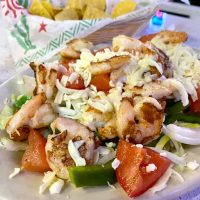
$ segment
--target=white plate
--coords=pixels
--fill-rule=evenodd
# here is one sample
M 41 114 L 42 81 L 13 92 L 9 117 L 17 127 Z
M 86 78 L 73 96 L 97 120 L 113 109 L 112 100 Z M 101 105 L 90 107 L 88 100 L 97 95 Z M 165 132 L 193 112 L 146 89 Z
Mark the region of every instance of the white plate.
M 48 191 L 42 195 L 38 195 L 38 189 L 42 179 L 43 175 L 36 173 L 23 172 L 9 181 L 8 176 L 12 172 L 15 167 L 20 167 L 20 160 L 22 153 L 11 152 L 0 150 L 0 200 L 54 200 L 52 199 L 61 200 L 68 200 L 68 196 L 70 200 L 79 200 L 77 199 L 86 200 L 98 200 L 102 199 L 107 200 L 125 200 L 129 199 L 123 190 L 116 184 L 116 190 L 109 187 L 82 188 L 76 188 L 71 185 L 66 184 L 61 194 L 55 195 L 49 195 Z M 189 171 L 183 175 L 185 180 L 185 182 L 181 184 L 180 182 L 174 179 L 171 179 L 166 189 L 154 195 L 147 193 L 136 199 L 139 200 L 153 200 L 170 199 L 170 200 L 178 198 L 178 196 L 183 194 L 194 189 L 200 185 L 200 168 L 195 171 Z M 11 94 L 20 94 L 21 90 L 20 85 L 17 85 L 17 81 L 21 78 L 21 75 L 26 74 L 31 74 L 30 70 L 24 70 L 17 75 L 6 82 L 0 86 L 0 110 L 4 106 L 3 102 L 5 98 L 10 98 Z M 188 150 L 189 154 L 188 156 L 192 162 L 195 158 L 200 164 L 200 147 L 194 146 Z

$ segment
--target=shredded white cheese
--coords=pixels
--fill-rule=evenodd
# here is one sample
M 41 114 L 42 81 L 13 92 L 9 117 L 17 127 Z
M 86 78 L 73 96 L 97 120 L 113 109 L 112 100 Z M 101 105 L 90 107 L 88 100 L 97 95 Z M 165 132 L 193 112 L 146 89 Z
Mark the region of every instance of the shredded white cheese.
M 21 169 L 19 168 L 14 168 L 14 171 L 9 175 L 9 179 L 11 179 L 20 173 Z
M 136 144 L 135 146 L 139 148 L 143 148 L 143 145 L 141 144 Z
M 160 156 L 167 157 L 167 153 L 166 152 L 162 152 L 161 151 Z
M 42 181 L 43 182 L 41 186 L 39 188 L 39 194 L 41 194 L 55 181 L 56 177 L 56 173 L 53 171 L 49 171 L 45 173 L 44 172 L 44 177 Z
M 187 163 L 187 168 L 193 171 L 197 169 L 198 167 L 199 169 L 199 162 L 198 164 L 196 160 L 192 161 Z
M 116 157 L 112 163 L 112 168 L 115 170 L 119 167 L 120 163 L 120 162 Z
M 64 185 L 64 180 L 60 179 L 56 179 L 58 180 L 54 182 L 49 188 L 50 195 L 51 194 L 59 194 L 61 191 Z
M 108 142 L 107 144 L 106 142 L 106 146 L 110 148 L 117 146 L 116 145 L 116 144 L 112 142 Z
M 149 173 L 155 171 L 157 168 L 155 164 L 151 163 L 147 165 L 146 168 L 146 172 Z

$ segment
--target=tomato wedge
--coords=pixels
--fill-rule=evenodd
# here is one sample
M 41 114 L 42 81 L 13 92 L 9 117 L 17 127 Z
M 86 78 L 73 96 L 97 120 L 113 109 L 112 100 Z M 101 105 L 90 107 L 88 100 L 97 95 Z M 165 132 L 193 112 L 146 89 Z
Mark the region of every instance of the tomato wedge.
M 29 144 L 22 158 L 22 167 L 24 170 L 38 172 L 45 172 L 51 170 L 48 164 L 46 159 L 46 155 L 45 150 L 46 140 L 39 132 L 35 130 L 31 130 L 29 134 L 28 141 Z
M 132 144 L 122 140 L 120 140 L 118 144 L 117 151 L 117 158 L 120 162 L 119 166 L 116 170 L 116 174 L 118 182 L 130 197 L 135 197 L 140 195 L 143 193 L 155 184 L 158 180 L 165 172 L 168 168 L 170 166 L 171 162 L 170 160 L 164 157 L 160 156 L 160 154 L 150 149 L 146 148 L 141 148 L 137 147 Z M 153 164 L 158 168 L 154 171 L 150 172 L 146 172 L 146 166 L 149 164 Z
M 200 86 L 199 86 L 196 91 L 197 93 L 198 98 L 194 103 L 191 98 L 190 100 L 190 108 L 189 106 L 190 111 L 196 113 L 200 114 Z
M 101 74 L 99 75 L 93 76 L 91 81 L 90 84 L 96 86 L 98 92 L 99 91 L 105 91 L 103 92 L 109 91 L 110 87 L 109 82 L 110 82 L 110 78 L 109 74 Z

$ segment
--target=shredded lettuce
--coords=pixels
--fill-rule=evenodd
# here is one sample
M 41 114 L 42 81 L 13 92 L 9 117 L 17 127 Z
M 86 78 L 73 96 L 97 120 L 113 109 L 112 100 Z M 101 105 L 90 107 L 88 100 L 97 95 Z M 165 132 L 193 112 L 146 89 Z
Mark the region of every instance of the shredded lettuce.
M 26 149 L 28 144 L 25 142 L 17 142 L 9 139 L 5 137 L 1 137 L 3 138 L 0 138 L 0 149 L 4 149 L 8 151 L 22 151 Z
M 166 144 L 170 141 L 170 138 L 166 135 L 165 135 L 162 137 L 161 138 L 156 145 L 155 148 L 162 149 L 163 149 Z
M 6 104 L 2 111 L 0 115 L 0 130 L 5 130 L 6 125 L 7 123 L 14 113 L 14 109 L 11 107 L 7 105 Z

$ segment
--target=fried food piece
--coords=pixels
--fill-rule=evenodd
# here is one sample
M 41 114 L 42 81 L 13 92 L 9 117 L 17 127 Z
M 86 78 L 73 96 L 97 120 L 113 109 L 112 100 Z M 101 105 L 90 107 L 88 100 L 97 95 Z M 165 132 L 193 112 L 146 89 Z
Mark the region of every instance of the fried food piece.
M 84 10 L 85 6 L 85 0 L 68 0 L 67 6 L 70 8 Z
M 119 2 L 114 8 L 112 12 L 112 18 L 115 18 L 120 16 L 131 12 L 135 10 L 137 5 L 136 3 L 131 0 L 123 0 Z
M 91 5 L 89 7 L 88 5 L 84 13 L 83 18 L 84 19 L 98 19 L 107 18 L 110 16 L 103 11 L 99 9 L 94 7 Z
M 42 0 L 41 2 L 43 6 L 48 12 L 51 16 L 52 17 L 54 17 L 54 13 L 52 5 L 49 0 Z
M 85 0 L 85 2 L 87 6 L 91 6 L 99 9 L 103 11 L 105 11 L 106 7 L 106 1 L 104 0 Z
M 40 16 L 45 17 L 51 19 L 52 19 L 52 16 L 51 15 L 42 4 L 40 1 L 41 0 L 33 0 L 30 6 L 29 11 L 31 14 Z
M 79 16 L 76 10 L 77 9 L 70 8 L 66 8 L 64 9 L 56 15 L 55 16 L 55 20 L 59 21 L 70 20 L 79 20 Z

